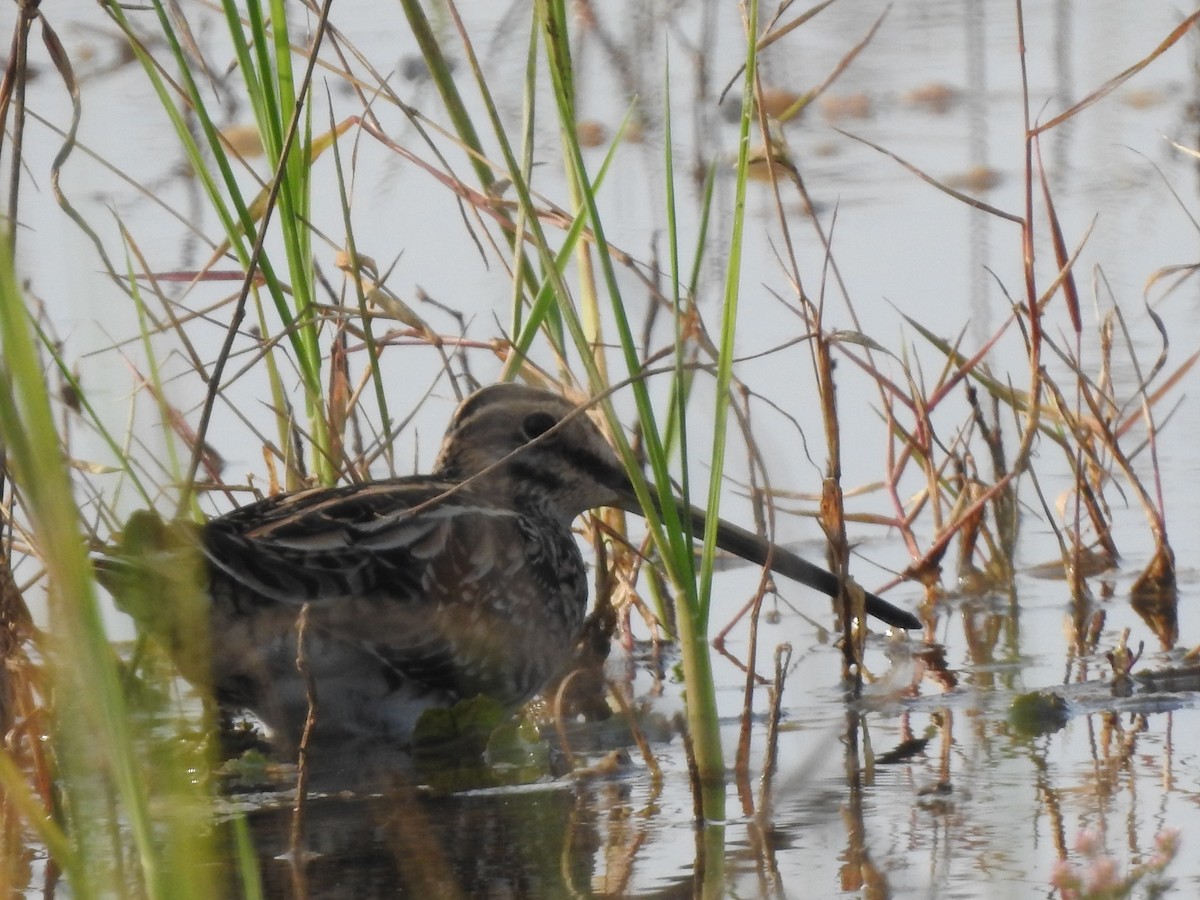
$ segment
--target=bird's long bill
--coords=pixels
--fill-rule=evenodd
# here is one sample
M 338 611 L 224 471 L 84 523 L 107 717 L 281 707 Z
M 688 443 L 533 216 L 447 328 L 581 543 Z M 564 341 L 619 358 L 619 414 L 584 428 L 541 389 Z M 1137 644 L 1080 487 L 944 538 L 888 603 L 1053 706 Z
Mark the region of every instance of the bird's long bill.
M 813 588 L 831 597 L 837 597 L 839 587 L 837 577 L 826 570 L 811 563 L 785 548 L 774 544 L 743 528 L 718 518 L 716 544 L 722 549 L 757 565 L 768 565 L 772 571 Z M 901 609 L 873 594 L 865 592 L 865 612 L 891 626 L 907 629 L 920 629 L 921 621 L 908 611 Z M 708 513 L 695 506 L 689 506 L 676 499 L 676 507 L 681 519 L 690 519 L 695 537 L 700 537 L 704 531 Z M 630 487 L 628 494 L 623 494 L 618 505 L 627 511 L 642 515 L 642 509 Z M 657 508 L 659 504 L 653 485 L 649 485 L 650 494 Z

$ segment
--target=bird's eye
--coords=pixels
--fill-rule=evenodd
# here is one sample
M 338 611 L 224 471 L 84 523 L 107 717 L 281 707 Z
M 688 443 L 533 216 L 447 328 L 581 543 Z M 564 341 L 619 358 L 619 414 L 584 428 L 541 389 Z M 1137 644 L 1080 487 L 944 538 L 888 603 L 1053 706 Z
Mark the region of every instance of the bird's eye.
M 522 430 L 526 440 L 532 440 L 540 436 L 555 426 L 558 422 L 553 415 L 544 411 L 537 411 L 526 416 L 522 424 Z

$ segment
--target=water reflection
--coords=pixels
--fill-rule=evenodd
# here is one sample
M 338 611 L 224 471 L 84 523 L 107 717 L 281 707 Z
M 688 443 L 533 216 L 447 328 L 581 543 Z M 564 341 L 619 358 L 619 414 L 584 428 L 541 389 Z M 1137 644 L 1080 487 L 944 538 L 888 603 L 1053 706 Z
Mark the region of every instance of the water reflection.
M 398 784 L 388 791 L 369 798 L 331 796 L 309 801 L 302 880 L 308 897 L 384 896 L 441 897 L 550 897 L 590 892 L 599 840 L 594 821 L 578 813 L 586 793 L 556 785 L 514 791 L 429 797 L 408 785 Z M 259 809 L 249 815 L 268 895 L 287 896 L 296 880 L 288 858 L 292 811 Z
M 293 812 L 290 806 L 255 803 L 247 816 L 268 896 L 554 897 L 626 895 L 653 818 L 653 808 L 634 808 L 645 783 L 625 775 L 593 781 L 571 779 L 443 794 L 419 786 L 396 771 L 386 778 L 391 783 L 374 793 L 338 792 L 315 795 L 308 803 L 301 854 L 292 857 Z M 656 873 L 656 896 L 691 896 L 692 883 L 686 872 Z

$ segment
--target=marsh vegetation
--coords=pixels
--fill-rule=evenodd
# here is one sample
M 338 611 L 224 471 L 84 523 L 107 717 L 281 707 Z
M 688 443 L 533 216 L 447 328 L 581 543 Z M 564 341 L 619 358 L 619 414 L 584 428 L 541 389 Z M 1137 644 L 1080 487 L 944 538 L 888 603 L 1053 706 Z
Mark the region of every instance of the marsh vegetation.
M 0 262 L 0 430 L 4 560 L 0 570 L 0 889 L 44 896 L 373 896 L 549 896 L 1102 895 L 1195 891 L 1200 855 L 1179 851 L 1196 839 L 1196 574 L 1194 361 L 1198 14 L 1123 4 L 922 3 L 714 4 L 322 2 L 153 3 L 144 6 L 13 3 L 0 11 L 13 36 L 1 100 L 6 226 Z M 713 539 L 651 514 L 645 527 L 609 511 L 576 523 L 593 565 L 602 679 L 570 679 L 468 762 L 377 747 L 357 755 L 314 752 L 304 768 L 217 739 L 218 717 L 156 639 L 119 611 L 95 581 L 93 560 L 136 543 L 139 510 L 194 523 L 277 492 L 427 470 L 449 412 L 474 386 L 520 379 L 595 405 L 630 471 L 773 538 L 920 615 L 925 630 L 906 636 L 858 628 L 853 589 L 829 602 L 716 554 Z

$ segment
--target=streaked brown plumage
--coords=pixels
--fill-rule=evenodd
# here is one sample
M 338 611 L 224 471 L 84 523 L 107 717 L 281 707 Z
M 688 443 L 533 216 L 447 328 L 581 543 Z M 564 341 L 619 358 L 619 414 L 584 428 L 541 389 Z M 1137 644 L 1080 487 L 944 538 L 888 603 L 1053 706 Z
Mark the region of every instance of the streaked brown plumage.
M 499 384 L 475 392 L 454 413 L 432 474 L 343 487 L 317 489 L 269 498 L 208 522 L 201 532 L 211 601 L 213 686 L 222 704 L 250 708 L 271 728 L 296 738 L 308 712 L 304 683 L 296 668 L 296 621 L 303 604 L 309 604 L 307 657 L 316 688 L 318 729 L 327 734 L 372 735 L 407 740 L 419 713 L 483 693 L 512 708 L 527 700 L 567 665 L 588 604 L 584 561 L 569 526 L 585 510 L 608 505 L 639 511 L 621 463 L 593 421 L 560 396 L 519 385 Z M 834 576 L 736 527 L 721 523 L 718 544 L 761 564 L 770 550 L 774 569 L 830 594 L 837 590 Z M 867 611 L 903 628 L 920 625 L 912 616 L 870 595 Z M 687 510 L 700 529 L 704 523 L 699 510 Z

